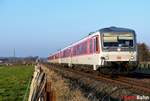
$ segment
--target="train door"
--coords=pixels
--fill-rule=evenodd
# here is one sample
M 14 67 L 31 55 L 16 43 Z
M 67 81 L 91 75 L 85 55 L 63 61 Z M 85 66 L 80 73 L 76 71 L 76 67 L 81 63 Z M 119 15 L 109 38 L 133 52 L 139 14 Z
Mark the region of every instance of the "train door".
M 96 70 L 97 70 L 99 63 L 99 54 L 100 50 L 99 43 L 99 36 L 97 35 L 92 38 L 93 46 L 93 69 Z
M 72 65 L 72 48 L 68 48 L 67 51 L 67 62 L 69 67 L 73 66 Z
M 97 54 L 100 52 L 99 37 L 98 35 L 96 36 L 94 36 L 93 39 L 93 52 Z
M 92 54 L 93 54 L 93 39 L 92 37 L 89 41 L 89 53 Z
M 70 64 L 72 67 L 72 61 L 73 51 L 73 47 L 71 47 L 70 50 Z
M 59 60 L 59 64 L 61 64 L 61 49 L 60 52 L 57 54 L 59 54 L 58 58 Z

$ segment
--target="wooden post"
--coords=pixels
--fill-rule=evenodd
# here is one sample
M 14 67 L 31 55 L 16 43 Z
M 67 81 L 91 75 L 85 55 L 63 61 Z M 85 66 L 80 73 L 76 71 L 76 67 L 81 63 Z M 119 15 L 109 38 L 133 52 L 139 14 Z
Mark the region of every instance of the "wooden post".
M 44 94 L 43 93 L 44 97 L 44 101 L 48 100 L 47 99 L 46 87 L 46 85 L 43 92 Z
M 51 82 L 47 82 L 46 87 L 46 93 L 47 97 L 46 95 L 46 101 L 51 101 L 50 97 L 51 87 Z
M 51 82 L 47 82 L 46 87 L 46 101 L 56 101 L 56 94 L 54 90 L 52 90 L 51 86 Z
M 56 94 L 54 90 L 52 91 L 51 91 L 50 95 L 51 93 L 50 100 L 51 101 L 56 101 Z
M 47 82 L 46 85 L 46 92 L 51 92 L 51 82 Z

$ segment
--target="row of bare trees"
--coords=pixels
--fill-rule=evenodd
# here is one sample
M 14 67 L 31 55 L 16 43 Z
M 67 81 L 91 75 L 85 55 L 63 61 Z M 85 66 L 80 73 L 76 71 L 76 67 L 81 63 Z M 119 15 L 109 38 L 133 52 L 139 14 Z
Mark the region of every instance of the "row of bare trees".
M 144 43 L 139 43 L 138 46 L 138 58 L 139 62 L 150 61 L 150 48 L 148 47 L 149 46 Z

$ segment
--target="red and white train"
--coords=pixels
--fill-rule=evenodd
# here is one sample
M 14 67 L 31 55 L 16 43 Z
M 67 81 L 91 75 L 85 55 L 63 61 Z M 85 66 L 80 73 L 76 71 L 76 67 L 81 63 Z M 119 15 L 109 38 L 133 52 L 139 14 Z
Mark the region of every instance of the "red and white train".
M 136 36 L 135 31 L 131 29 L 114 27 L 110 27 L 108 28 L 104 28 L 97 31 L 91 33 L 86 37 L 77 42 L 74 43 L 65 48 L 50 55 L 49 54 L 48 61 L 48 62 L 52 63 L 67 64 L 68 66 L 79 65 L 88 65 L 92 67 L 94 71 L 95 70 L 100 69 L 106 67 L 109 69 L 110 67 L 111 69 L 114 68 L 122 71 L 131 70 L 132 70 L 137 67 L 137 49 Z

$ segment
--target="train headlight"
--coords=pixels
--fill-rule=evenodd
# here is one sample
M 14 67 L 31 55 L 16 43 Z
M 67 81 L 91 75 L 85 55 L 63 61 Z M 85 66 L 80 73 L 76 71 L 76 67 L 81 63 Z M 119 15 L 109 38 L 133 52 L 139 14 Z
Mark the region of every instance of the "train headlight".
M 108 60 L 109 58 L 109 56 L 105 56 L 105 59 Z
M 133 60 L 134 58 L 134 56 L 131 56 L 130 59 Z

